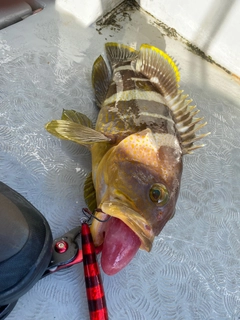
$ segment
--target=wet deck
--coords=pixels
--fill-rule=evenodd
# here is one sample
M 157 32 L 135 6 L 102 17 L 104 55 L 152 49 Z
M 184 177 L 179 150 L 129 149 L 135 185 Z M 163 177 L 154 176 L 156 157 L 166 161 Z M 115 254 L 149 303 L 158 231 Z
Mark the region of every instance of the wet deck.
M 63 11 L 56 9 L 53 1 L 47 1 L 43 11 L 17 24 L 0 31 L 0 115 L 0 164 L 1 180 L 22 194 L 40 210 L 49 221 L 55 238 L 78 224 L 84 202 L 83 186 L 86 175 L 90 170 L 90 153 L 83 148 L 68 142 L 62 142 L 48 134 L 44 129 L 44 124 L 50 120 L 59 118 L 63 108 L 71 108 L 80 111 L 95 121 L 97 112 L 91 87 L 91 67 L 96 57 L 103 52 L 105 41 L 115 41 L 139 47 L 141 43 L 150 43 L 166 51 L 178 61 L 181 72 L 181 86 L 196 103 L 208 122 L 204 132 L 211 131 L 212 135 L 205 139 L 206 147 L 184 158 L 184 170 L 181 190 L 175 217 L 169 222 L 155 242 L 151 253 L 139 252 L 129 266 L 115 276 L 109 277 L 103 274 L 103 278 L 110 318 L 116 320 L 223 319 L 240 319 L 240 196 L 240 118 L 239 85 L 234 78 L 218 67 L 207 62 L 189 50 L 187 46 L 172 36 L 163 35 L 164 31 L 152 17 L 143 12 L 120 10 L 108 26 L 92 25 L 86 28 L 76 19 Z M 88 312 L 82 264 L 41 280 L 27 294 L 22 297 L 8 319 L 30 319 L 43 320 L 88 319 Z

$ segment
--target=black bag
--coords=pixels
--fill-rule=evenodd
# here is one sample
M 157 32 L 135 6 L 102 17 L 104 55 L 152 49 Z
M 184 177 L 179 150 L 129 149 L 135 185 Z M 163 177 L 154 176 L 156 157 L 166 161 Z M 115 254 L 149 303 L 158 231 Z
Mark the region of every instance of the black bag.
M 12 310 L 18 299 L 32 287 L 42 276 L 50 262 L 52 253 L 52 242 L 53 244 L 52 234 L 48 223 L 41 213 L 22 196 L 2 182 L 0 182 L 0 272 L 0 320 L 4 319 Z

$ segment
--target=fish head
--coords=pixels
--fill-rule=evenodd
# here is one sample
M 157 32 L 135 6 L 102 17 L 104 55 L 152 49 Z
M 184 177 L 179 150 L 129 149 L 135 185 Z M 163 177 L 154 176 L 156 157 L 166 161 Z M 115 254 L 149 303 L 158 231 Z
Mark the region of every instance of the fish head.
M 107 215 L 117 218 L 126 224 L 139 238 L 141 242 L 141 248 L 147 251 L 151 250 L 154 237 L 158 235 L 168 220 L 174 215 L 176 202 L 178 197 L 182 170 L 182 153 L 177 137 L 169 134 L 155 134 L 149 129 L 144 130 L 131 135 L 121 141 L 118 145 L 111 148 L 102 159 L 95 173 L 95 185 L 98 208 L 96 215 L 99 219 L 105 219 Z M 100 245 L 104 240 L 105 225 L 94 219 L 91 229 L 95 245 Z

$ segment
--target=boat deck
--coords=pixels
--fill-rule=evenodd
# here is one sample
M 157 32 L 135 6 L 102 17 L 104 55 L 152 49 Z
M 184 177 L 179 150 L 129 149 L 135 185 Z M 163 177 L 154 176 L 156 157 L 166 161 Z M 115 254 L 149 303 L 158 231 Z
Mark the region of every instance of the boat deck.
M 93 62 L 99 54 L 104 54 L 104 42 L 115 41 L 138 47 L 143 43 L 149 43 L 160 48 L 176 59 L 180 67 L 181 77 L 181 87 L 195 102 L 208 123 L 202 132 L 211 131 L 211 135 L 204 140 L 205 147 L 184 158 L 184 168 L 180 193 L 175 216 L 156 239 L 151 253 L 139 251 L 131 263 L 117 275 L 110 277 L 102 273 L 110 319 L 115 320 L 178 320 L 183 319 L 214 320 L 240 319 L 240 195 L 240 102 L 239 98 L 240 86 L 235 78 L 219 67 L 208 62 L 194 52 L 190 45 L 177 38 L 175 30 L 166 28 L 145 12 L 128 7 L 119 7 L 116 13 L 108 19 L 86 27 L 83 23 L 59 7 L 52 1 L 45 1 L 46 5 L 42 11 L 0 31 L 0 160 L 1 180 L 19 192 L 38 208 L 49 221 L 54 237 L 58 237 L 70 229 L 78 225 L 82 207 L 84 207 L 83 186 L 87 173 L 91 171 L 90 153 L 84 148 L 69 142 L 58 140 L 45 131 L 44 124 L 53 119 L 59 119 L 63 108 L 79 110 L 95 121 L 98 113 L 91 86 L 91 70 Z M 63 320 L 88 320 L 88 312 L 82 263 L 45 278 L 37 283 L 29 292 L 22 297 L 8 319 Z

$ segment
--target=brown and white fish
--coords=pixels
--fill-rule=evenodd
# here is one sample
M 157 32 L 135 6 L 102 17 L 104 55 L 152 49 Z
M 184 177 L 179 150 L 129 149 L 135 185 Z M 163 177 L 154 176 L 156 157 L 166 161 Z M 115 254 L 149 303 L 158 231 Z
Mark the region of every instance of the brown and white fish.
M 94 219 L 91 230 L 95 245 L 99 246 L 103 244 L 101 262 L 104 272 L 111 275 L 116 273 L 129 263 L 139 248 L 150 251 L 154 239 L 160 232 L 169 219 L 174 215 L 175 207 L 179 192 L 182 170 L 182 156 L 203 145 L 192 145 L 197 140 L 207 135 L 205 134 L 196 136 L 195 133 L 207 123 L 197 124 L 204 118 L 194 118 L 198 112 L 179 88 L 178 84 L 180 77 L 178 69 L 174 62 L 167 54 L 155 47 L 145 44 L 137 51 L 130 47 L 116 43 L 106 43 L 105 48 L 111 68 L 110 73 L 102 55 L 98 57 L 93 66 L 92 81 L 97 103 L 100 110 L 95 129 L 93 129 L 90 120 L 82 114 L 72 110 L 63 110 L 62 120 L 53 120 L 45 126 L 48 131 L 59 138 L 70 140 L 89 147 L 92 155 L 92 175 L 87 180 L 85 186 L 86 202 L 92 210 L 97 208 L 94 215 L 103 221 L 109 216 L 113 217 L 107 222 L 103 223 Z

